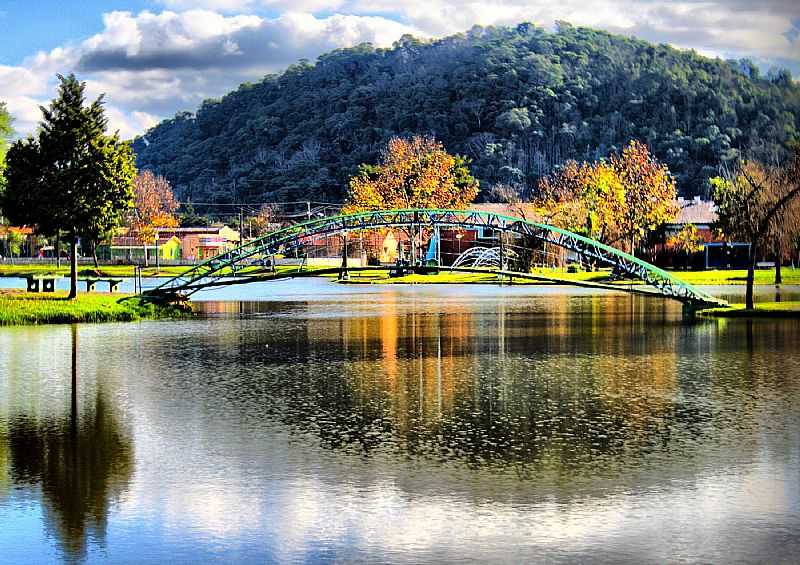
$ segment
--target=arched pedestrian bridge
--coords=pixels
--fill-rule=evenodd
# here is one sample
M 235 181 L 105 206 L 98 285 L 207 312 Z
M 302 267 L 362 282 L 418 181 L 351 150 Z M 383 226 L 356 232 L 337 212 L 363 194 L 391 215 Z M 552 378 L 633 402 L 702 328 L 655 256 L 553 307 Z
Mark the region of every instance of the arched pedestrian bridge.
M 614 267 L 615 271 L 642 281 L 645 285 L 628 285 L 612 286 L 618 290 L 660 295 L 678 300 L 693 308 L 725 305 L 725 302 L 708 294 L 665 271 L 622 251 L 589 238 L 552 226 L 505 215 L 474 210 L 422 209 L 395 209 L 356 213 L 311 220 L 278 230 L 200 263 L 181 274 L 146 292 L 146 296 L 170 300 L 184 298 L 201 289 L 260 280 L 324 273 L 320 270 L 290 273 L 265 277 L 263 269 L 260 274 L 253 273 L 252 266 L 279 253 L 286 253 L 303 246 L 315 237 L 328 234 L 339 234 L 384 228 L 404 228 L 415 234 L 416 230 L 442 228 L 495 230 L 551 244 L 579 254 L 585 258 Z M 441 269 L 468 272 L 493 272 L 512 277 L 551 280 L 549 277 L 507 270 L 466 268 L 455 266 Z M 583 284 L 589 286 L 611 286 L 563 280 L 564 284 Z M 351 267 L 347 270 L 363 270 L 377 267 Z M 342 266 L 327 271 L 334 272 L 346 268 Z

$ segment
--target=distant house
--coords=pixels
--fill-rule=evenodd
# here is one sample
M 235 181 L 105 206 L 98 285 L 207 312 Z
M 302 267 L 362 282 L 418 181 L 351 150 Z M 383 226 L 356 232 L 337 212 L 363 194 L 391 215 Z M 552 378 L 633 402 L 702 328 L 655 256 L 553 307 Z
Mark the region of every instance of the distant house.
M 159 227 L 155 229 L 162 237 L 167 236 L 175 236 L 181 239 L 186 236 L 191 235 L 211 235 L 219 237 L 229 242 L 238 244 L 240 240 L 240 232 L 225 225 L 216 225 L 214 226 L 171 227 Z
M 715 202 L 696 196 L 691 199 L 678 198 L 677 202 L 679 209 L 676 219 L 664 225 L 664 243 L 687 226 L 694 226 L 697 230 L 698 236 L 703 242 L 703 257 L 696 257 L 695 267 L 703 266 L 707 269 L 712 268 L 746 268 L 748 261 L 750 247 L 747 243 L 728 242 L 717 238 L 713 232 L 713 225 L 718 218 L 717 209 Z M 658 262 L 671 263 L 671 259 Z M 697 263 L 701 258 L 703 263 Z
M 148 261 L 155 261 L 157 256 L 161 260 L 177 261 L 181 259 L 181 240 L 174 236 L 164 236 L 159 234 L 158 243 L 146 243 L 136 235 L 114 236 L 111 241 L 98 246 L 97 251 L 98 259 L 108 261 L 122 261 L 126 262 L 143 261 L 146 249 Z
M 677 204 L 679 209 L 677 217 L 672 221 L 665 224 L 665 237 L 668 238 L 678 233 L 687 226 L 693 225 L 697 228 L 699 236 L 706 242 L 710 242 L 714 240 L 712 229 L 713 224 L 717 219 L 717 209 L 715 203 L 709 200 L 704 200 L 697 196 L 692 199 L 685 199 L 682 197 L 677 198 Z
M 240 233 L 228 227 L 224 226 L 156 228 L 160 238 L 169 237 L 175 237 L 179 239 L 182 259 L 188 261 L 201 261 L 234 248 L 240 244 Z

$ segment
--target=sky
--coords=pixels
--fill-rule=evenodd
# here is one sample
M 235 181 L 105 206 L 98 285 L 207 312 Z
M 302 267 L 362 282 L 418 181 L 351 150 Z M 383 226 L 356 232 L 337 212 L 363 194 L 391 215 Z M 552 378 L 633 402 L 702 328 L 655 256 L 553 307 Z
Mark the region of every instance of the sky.
M 559 20 L 695 50 L 704 55 L 726 58 L 750 58 L 766 70 L 772 67 L 788 68 L 795 78 L 800 77 L 800 0 L 686 0 L 675 2 L 651 0 L 390 0 L 0 0 L 0 100 L 5 102 L 14 119 L 14 127 L 20 135 L 32 134 L 41 116 L 39 105 L 48 103 L 55 95 L 56 74 L 76 73 L 86 83 L 91 98 L 104 92 L 110 125 L 124 138 L 132 138 L 180 110 L 195 110 L 204 99 L 219 97 L 247 81 L 256 81 L 268 73 L 277 72 L 301 58 L 313 59 L 328 50 L 369 42 L 377 46 L 389 46 L 406 32 L 422 38 L 440 37 L 467 30 L 474 25 L 514 25 L 527 20 L 549 29 Z

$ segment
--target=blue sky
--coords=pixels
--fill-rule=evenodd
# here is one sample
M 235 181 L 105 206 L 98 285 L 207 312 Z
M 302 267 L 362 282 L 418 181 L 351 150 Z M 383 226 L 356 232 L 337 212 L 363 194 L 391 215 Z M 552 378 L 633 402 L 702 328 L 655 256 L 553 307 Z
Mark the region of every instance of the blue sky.
M 695 50 L 709 56 L 752 59 L 764 68 L 781 65 L 800 77 L 800 3 L 796 0 L 681 0 L 677 2 L 655 0 L 479 0 L 204 0 L 0 0 L 0 101 L 5 101 L 21 134 L 32 132 L 39 117 L 38 106 L 53 97 L 56 73 L 74 72 L 88 84 L 91 95 L 105 93 L 110 121 L 126 138 L 138 134 L 179 110 L 194 110 L 203 99 L 220 96 L 245 81 L 257 80 L 265 74 L 278 71 L 300 58 L 312 59 L 326 51 L 367 41 L 380 46 L 390 45 L 405 32 L 421 37 L 439 37 L 468 29 L 473 25 L 513 25 L 526 20 L 550 28 L 557 19 Z
M 12 65 L 21 63 L 25 57 L 39 50 L 48 51 L 65 43 L 78 41 L 101 31 L 103 27 L 102 13 L 117 10 L 126 10 L 139 11 L 156 7 L 154 2 L 146 0 L 135 1 L 125 0 L 85 0 L 78 2 L 47 0 L 0 0 L 0 33 L 3 39 L 0 51 L 0 64 Z

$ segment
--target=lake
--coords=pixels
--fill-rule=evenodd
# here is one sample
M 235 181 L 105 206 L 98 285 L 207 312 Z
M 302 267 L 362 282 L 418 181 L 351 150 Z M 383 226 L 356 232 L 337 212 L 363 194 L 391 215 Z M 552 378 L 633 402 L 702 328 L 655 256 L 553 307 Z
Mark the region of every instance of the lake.
M 0 563 L 42 563 L 57 561 L 137 563 L 190 562 L 504 562 L 669 563 L 682 562 L 796 562 L 800 543 L 800 320 L 684 320 L 679 303 L 657 298 L 557 287 L 502 287 L 483 285 L 345 286 L 307 278 L 199 293 L 198 319 L 94 325 L 0 328 Z M 709 290 L 729 299 L 743 288 L 723 287 Z M 800 288 L 781 290 L 781 300 L 799 299 Z M 775 300 L 773 288 L 762 288 L 760 299 Z

